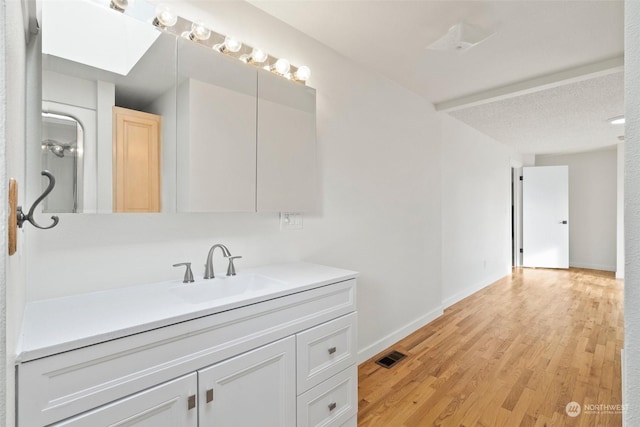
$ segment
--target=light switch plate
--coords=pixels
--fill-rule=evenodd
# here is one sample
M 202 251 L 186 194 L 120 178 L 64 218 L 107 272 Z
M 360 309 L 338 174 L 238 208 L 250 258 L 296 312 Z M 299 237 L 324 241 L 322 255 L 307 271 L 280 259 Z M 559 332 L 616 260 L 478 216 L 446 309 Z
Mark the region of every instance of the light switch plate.
M 303 229 L 303 216 L 301 213 L 297 213 L 281 212 L 280 215 L 280 230 L 298 230 Z

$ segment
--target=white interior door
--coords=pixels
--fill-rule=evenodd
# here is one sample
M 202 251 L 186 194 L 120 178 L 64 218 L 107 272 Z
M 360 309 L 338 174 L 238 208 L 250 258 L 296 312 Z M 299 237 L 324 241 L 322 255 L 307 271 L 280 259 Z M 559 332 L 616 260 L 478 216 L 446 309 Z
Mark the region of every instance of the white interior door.
M 528 267 L 563 268 L 569 268 L 569 226 L 568 221 L 569 207 L 568 166 L 546 166 L 542 167 L 523 167 L 523 266 Z

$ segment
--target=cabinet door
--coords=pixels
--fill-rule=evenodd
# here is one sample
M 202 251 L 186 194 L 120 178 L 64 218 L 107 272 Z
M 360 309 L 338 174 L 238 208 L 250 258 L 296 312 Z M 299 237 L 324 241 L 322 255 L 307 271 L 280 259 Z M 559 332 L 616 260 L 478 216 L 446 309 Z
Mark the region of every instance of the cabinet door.
M 228 427 L 245 427 L 249 426 L 274 427 L 295 426 L 296 420 L 295 359 L 295 337 L 289 337 L 238 356 L 198 372 L 200 417 L 199 427 L 223 426 Z
M 196 397 L 197 385 L 197 374 L 193 373 L 177 379 L 112 403 L 59 423 L 54 424 L 54 426 L 76 427 L 99 427 L 103 426 L 116 427 L 120 426 L 151 427 L 197 427 L 197 401 Z
M 153 114 L 113 106 L 113 154 L 114 212 L 160 212 L 160 147 L 161 117 Z
M 258 143 L 257 166 L 257 210 L 269 212 L 304 212 L 313 210 L 316 206 L 317 191 L 316 184 L 316 120 L 315 89 L 290 81 L 263 70 L 258 70 L 258 122 L 257 133 Z
M 178 212 L 256 212 L 256 69 L 235 59 L 226 57 L 187 40 L 179 39 L 178 44 L 178 71 L 177 108 L 178 122 L 177 172 Z

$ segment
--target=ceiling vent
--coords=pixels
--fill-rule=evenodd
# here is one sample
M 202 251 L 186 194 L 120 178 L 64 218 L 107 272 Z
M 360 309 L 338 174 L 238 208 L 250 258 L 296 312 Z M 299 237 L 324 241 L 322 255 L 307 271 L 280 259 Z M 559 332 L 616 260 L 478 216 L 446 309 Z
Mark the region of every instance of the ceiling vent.
M 496 33 L 486 31 L 476 26 L 462 22 L 451 27 L 446 34 L 427 47 L 427 49 L 436 50 L 465 51 L 487 39 Z

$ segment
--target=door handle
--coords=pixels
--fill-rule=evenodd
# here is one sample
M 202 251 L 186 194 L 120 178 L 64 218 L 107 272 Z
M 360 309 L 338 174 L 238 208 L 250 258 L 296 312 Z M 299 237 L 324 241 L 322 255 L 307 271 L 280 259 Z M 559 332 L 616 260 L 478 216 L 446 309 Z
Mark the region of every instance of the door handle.
M 564 225 L 568 224 L 568 221 L 567 220 L 563 220 L 558 223 L 560 224 L 566 224 Z

